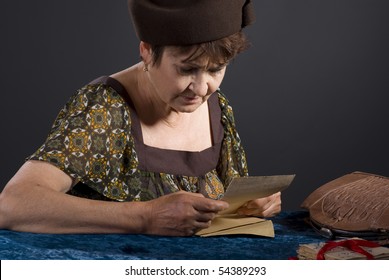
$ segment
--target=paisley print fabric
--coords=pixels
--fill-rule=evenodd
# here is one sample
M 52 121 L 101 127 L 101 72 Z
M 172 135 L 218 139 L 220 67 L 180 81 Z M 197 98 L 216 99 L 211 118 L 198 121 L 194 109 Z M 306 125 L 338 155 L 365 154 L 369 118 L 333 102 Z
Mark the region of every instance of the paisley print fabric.
M 186 174 L 178 172 L 163 172 L 150 169 L 139 163 L 137 137 L 134 137 L 134 127 L 139 126 L 136 122 L 136 113 L 131 104 L 129 96 L 119 82 L 110 77 L 106 77 L 100 81 L 89 84 L 77 91 L 59 113 L 44 144 L 26 160 L 38 160 L 48 162 L 56 166 L 79 182 L 69 193 L 75 195 L 89 198 L 122 201 L 144 201 L 156 198 L 163 195 L 181 190 L 201 193 L 210 198 L 217 199 L 221 197 L 224 192 L 225 188 L 233 177 L 248 175 L 246 159 L 239 136 L 236 130 L 232 109 L 224 95 L 220 91 L 216 92 L 221 114 L 219 123 L 222 132 L 219 146 L 213 147 L 213 151 L 205 151 L 195 155 L 204 161 L 201 157 L 217 157 L 213 160 L 215 166 L 209 165 L 209 170 L 201 170 L 201 174 Z M 161 150 L 161 160 L 165 161 L 168 167 L 171 160 Z M 187 154 L 192 152 L 180 152 L 180 157 L 189 158 Z

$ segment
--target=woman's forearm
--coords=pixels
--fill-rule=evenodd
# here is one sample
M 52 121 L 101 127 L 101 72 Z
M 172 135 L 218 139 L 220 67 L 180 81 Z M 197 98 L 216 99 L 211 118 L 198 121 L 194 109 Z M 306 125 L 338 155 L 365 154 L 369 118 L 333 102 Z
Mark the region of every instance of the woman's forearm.
M 4 228 L 12 230 L 42 233 L 141 233 L 146 231 L 147 219 L 147 208 L 144 202 L 112 202 L 92 200 L 71 196 L 39 185 L 29 186 L 10 186 L 6 187 L 0 196 L 0 228 Z
M 71 177 L 49 164 L 40 162 L 26 162 L 6 186 L 0 196 L 0 229 L 41 233 L 118 233 L 151 234 L 177 236 L 192 235 L 197 231 L 209 226 L 212 220 L 218 212 L 227 208 L 229 203 L 207 198 L 200 194 L 189 193 L 182 191 L 162 196 L 156 199 L 144 202 L 111 202 L 87 199 L 65 194 L 75 184 Z

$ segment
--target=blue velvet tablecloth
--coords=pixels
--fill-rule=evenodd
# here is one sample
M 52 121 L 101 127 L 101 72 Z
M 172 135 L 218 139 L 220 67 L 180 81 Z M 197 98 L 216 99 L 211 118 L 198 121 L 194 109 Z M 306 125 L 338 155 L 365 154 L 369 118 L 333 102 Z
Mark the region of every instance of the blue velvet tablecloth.
M 154 260 L 161 259 L 175 260 L 179 259 L 188 260 L 219 260 L 234 259 L 241 260 L 245 259 L 280 260 L 296 256 L 296 251 L 300 243 L 327 241 L 312 230 L 305 220 L 309 215 L 304 210 L 294 212 L 284 212 L 272 219 L 276 234 L 275 238 L 268 238 L 252 236 L 192 237 L 169 237 L 138 235 L 110 234 L 41 234 L 23 233 L 4 230 L 0 230 L 0 260 L 24 260 L 35 259 L 39 260 L 54 259 L 63 259 L 104 260 L 115 259 L 124 260 L 135 259 L 146 260 L 150 259 Z

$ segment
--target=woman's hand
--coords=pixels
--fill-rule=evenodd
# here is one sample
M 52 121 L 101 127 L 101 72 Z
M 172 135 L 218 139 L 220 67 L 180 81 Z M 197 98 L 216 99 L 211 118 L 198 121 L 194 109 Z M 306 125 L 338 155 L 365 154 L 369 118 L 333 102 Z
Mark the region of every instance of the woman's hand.
M 280 213 L 281 209 L 281 194 L 282 193 L 278 192 L 270 196 L 253 200 L 250 201 L 240 208 L 238 209 L 237 213 L 241 215 L 251 216 L 264 217 L 272 217 Z
M 219 201 L 207 198 L 200 194 L 181 191 L 179 192 L 165 195 L 153 200 L 146 202 L 146 211 L 148 211 L 148 220 L 145 233 L 159 235 L 182 236 L 191 236 L 201 229 L 208 228 L 211 222 L 219 211 L 228 208 L 228 203 L 223 201 Z

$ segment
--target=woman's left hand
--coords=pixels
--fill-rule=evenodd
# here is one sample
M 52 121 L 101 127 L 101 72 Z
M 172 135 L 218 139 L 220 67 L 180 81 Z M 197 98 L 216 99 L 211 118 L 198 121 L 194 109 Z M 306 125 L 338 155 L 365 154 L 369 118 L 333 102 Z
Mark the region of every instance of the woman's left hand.
M 251 216 L 264 217 L 272 217 L 280 213 L 281 209 L 281 194 L 282 193 L 278 192 L 274 194 L 267 197 L 252 200 L 247 203 L 243 206 L 238 209 L 237 213 L 241 215 Z

